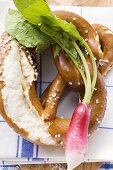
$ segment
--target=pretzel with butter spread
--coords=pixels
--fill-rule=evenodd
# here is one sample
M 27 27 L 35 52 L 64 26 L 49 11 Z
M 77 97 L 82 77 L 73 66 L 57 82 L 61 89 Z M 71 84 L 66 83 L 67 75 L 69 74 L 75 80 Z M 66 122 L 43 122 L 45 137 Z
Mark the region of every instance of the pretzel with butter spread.
M 9 34 L 5 33 L 1 36 L 0 45 L 0 72 L 0 108 L 1 114 L 9 125 L 18 133 L 28 140 L 34 143 L 39 144 L 50 145 L 55 146 L 59 146 L 63 145 L 63 139 L 70 122 L 70 119 L 56 116 L 59 100 L 64 90 L 68 86 L 72 87 L 76 91 L 80 93 L 80 98 L 82 98 L 84 91 L 84 86 L 80 74 L 63 50 L 61 51 L 59 55 L 55 57 L 55 63 L 58 70 L 58 73 L 46 91 L 43 95 L 41 101 L 39 98 L 36 91 L 35 86 L 35 82 L 37 79 L 37 73 L 36 69 L 32 60 L 32 53 L 29 49 L 29 51 L 18 43 L 17 40 L 13 39 Z M 79 16 L 73 13 L 64 11 L 57 11 L 53 13 L 62 19 L 75 24 L 81 36 L 86 40 L 97 60 L 97 62 L 103 59 L 103 53 L 100 47 L 98 33 L 94 30 L 96 30 L 96 26 L 91 26 L 86 20 Z M 89 128 L 89 133 L 92 133 L 99 125 L 103 118 L 106 106 L 106 94 L 105 85 L 101 74 L 104 74 L 102 70 L 100 75 L 99 70 L 100 72 L 100 65 L 99 67 L 97 81 L 94 93 L 90 102 L 90 106 L 92 111 L 91 116 Z M 85 56 L 86 54 L 87 61 L 89 65 L 90 70 L 92 72 L 91 63 L 88 57 L 87 51 L 83 49 Z

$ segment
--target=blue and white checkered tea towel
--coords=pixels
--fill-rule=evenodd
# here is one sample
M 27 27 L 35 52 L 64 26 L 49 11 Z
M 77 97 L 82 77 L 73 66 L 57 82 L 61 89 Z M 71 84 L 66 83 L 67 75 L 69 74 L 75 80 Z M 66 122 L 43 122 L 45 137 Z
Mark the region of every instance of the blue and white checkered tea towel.
M 31 143 L 22 138 L 11 129 L 4 120 L 0 116 L 0 163 L 1 167 L 5 170 L 9 169 L 8 166 L 10 164 L 12 169 L 9 170 L 17 169 L 16 164 L 13 168 L 13 164 L 31 163 L 52 163 L 56 162 L 60 163 L 65 162 L 64 153 L 64 148 L 49 147 L 43 146 L 38 146 Z M 89 142 L 89 148 L 88 153 L 84 161 L 113 161 L 113 118 L 112 114 L 113 108 L 113 69 L 107 76 L 106 80 L 107 93 L 108 91 L 107 98 L 107 106 L 106 115 L 100 127 L 90 139 Z M 54 9 L 60 9 L 69 10 L 77 13 L 82 16 L 91 21 L 100 23 L 105 25 L 112 29 L 113 29 L 113 24 L 112 20 L 113 16 L 113 8 L 97 8 L 65 7 L 51 7 Z M 38 85 L 38 89 L 41 95 L 42 92 L 52 80 L 55 76 L 56 72 L 53 62 L 51 59 L 49 51 L 47 51 L 42 55 L 41 62 L 41 76 Z M 5 15 L 9 7 L 13 7 L 13 3 L 10 1 L 0 1 L 0 35 L 4 30 L 3 23 Z M 64 113 L 68 114 L 72 112 L 73 107 L 68 104 L 68 98 L 61 102 L 60 107 L 59 105 L 58 113 Z M 112 169 L 113 165 L 108 163 L 102 166 L 103 169 Z M 50 68 L 54 69 L 51 72 Z

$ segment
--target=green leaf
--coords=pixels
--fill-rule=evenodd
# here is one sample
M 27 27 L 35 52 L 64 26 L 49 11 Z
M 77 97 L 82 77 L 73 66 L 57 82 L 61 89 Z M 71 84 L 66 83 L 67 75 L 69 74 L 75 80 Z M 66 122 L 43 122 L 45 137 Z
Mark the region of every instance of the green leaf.
M 20 43 L 21 44 L 27 47 L 32 48 L 36 47 L 38 52 L 41 52 L 48 47 L 49 47 L 52 42 L 51 38 L 41 32 L 39 29 L 35 28 L 35 26 L 30 24 L 31 23 L 27 23 L 29 22 L 24 18 L 23 17 L 18 11 L 12 10 L 10 8 L 8 16 L 6 18 L 5 23 L 5 27 L 6 31 L 19 41 Z
M 83 38 L 80 35 L 75 26 L 71 23 L 69 23 L 60 19 L 60 18 L 55 17 L 52 13 L 49 7 L 45 1 L 43 0 L 36 0 L 31 2 L 30 0 L 31 3 L 25 4 L 27 3 L 26 0 L 20 1 L 22 0 L 14 0 L 14 2 L 18 10 L 20 10 L 20 11 L 25 18 L 32 24 L 36 25 L 41 24 L 45 24 L 49 26 L 53 29 L 60 32 L 61 31 L 63 30 L 64 31 L 67 33 L 68 33 L 69 36 L 74 37 L 80 41 L 82 42 Z M 23 8 L 20 6 L 23 4 Z M 22 1 L 22 4 L 21 3 Z
M 21 12 L 30 5 L 36 2 L 34 1 L 36 0 L 14 0 L 15 6 L 17 6 L 18 10 Z
M 57 44 L 54 46 L 53 55 L 54 53 L 54 59 L 57 55 L 58 57 L 62 48 L 58 45 Z
M 14 0 L 14 2 L 17 8 L 27 20 L 33 24 L 35 24 L 36 25 L 40 23 L 42 19 L 40 18 L 43 16 L 49 16 L 51 19 L 51 15 L 52 17 L 53 15 L 50 9 L 47 4 L 44 0 L 29 0 L 27 4 L 27 0 L 22 0 L 24 1 L 18 0 Z

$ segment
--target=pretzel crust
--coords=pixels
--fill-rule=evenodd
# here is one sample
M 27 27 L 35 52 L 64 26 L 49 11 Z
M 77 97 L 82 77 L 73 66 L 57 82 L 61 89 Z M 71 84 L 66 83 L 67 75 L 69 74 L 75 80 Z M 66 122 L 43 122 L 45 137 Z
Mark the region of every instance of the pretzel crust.
M 113 64 L 113 31 L 112 31 L 108 28 L 102 25 L 98 24 L 94 24 L 92 25 L 95 30 L 98 34 L 99 35 L 99 39 L 101 46 L 103 54 L 103 58 L 100 59 L 98 64 L 99 68 L 98 69 L 103 76 L 106 76 L 107 72 L 112 68 Z

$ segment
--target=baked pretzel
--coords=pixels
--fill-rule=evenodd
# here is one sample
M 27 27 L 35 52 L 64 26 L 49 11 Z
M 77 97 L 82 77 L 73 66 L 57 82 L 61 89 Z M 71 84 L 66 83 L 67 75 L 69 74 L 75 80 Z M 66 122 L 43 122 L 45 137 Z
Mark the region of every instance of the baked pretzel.
M 69 125 L 70 119 L 66 118 L 62 118 L 56 117 L 56 112 L 58 104 L 59 99 L 63 91 L 66 86 L 67 81 L 61 76 L 63 75 L 58 74 L 49 87 L 42 101 L 43 105 L 41 104 L 40 100 L 36 94 L 36 91 L 34 83 L 35 82 L 37 73 L 36 73 L 30 53 L 24 48 L 15 40 L 11 38 L 11 36 L 6 33 L 1 37 L 0 48 L 1 52 L 0 56 L 1 62 L 1 66 L 0 91 L 0 104 L 1 114 L 11 127 L 25 138 L 30 141 L 37 144 L 55 145 L 56 146 L 63 145 L 63 138 Z M 98 73 L 96 88 L 90 103 L 92 109 L 91 122 L 90 120 L 89 132 L 94 131 L 103 118 L 106 105 L 106 92 L 104 82 L 100 73 Z M 90 24 L 81 17 L 75 14 L 68 12 L 56 12 L 59 16 L 59 17 L 75 24 L 76 20 L 78 24 L 79 33 L 84 27 L 85 33 L 80 33 L 86 40 L 89 43 L 90 47 L 98 60 L 102 57 L 102 54 L 99 43 L 98 35 L 90 25 Z M 82 85 L 82 89 L 79 88 L 81 98 L 84 91 L 84 86 Z M 76 88 L 74 89 L 78 88 L 79 84 L 75 82 Z M 67 84 L 70 84 L 70 79 Z M 70 65 L 67 67 L 70 69 Z M 74 72 L 77 72 L 76 68 Z M 69 64 L 67 62 L 66 66 Z M 59 74 L 60 72 L 58 68 Z

